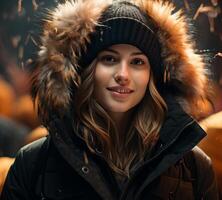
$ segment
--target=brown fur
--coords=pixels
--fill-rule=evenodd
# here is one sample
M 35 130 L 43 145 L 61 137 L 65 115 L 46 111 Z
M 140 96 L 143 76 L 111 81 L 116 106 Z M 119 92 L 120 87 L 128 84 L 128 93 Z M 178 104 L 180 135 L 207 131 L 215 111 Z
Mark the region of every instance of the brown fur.
M 159 28 L 158 36 L 161 43 L 162 51 L 162 57 L 164 58 L 164 62 L 165 66 L 170 66 L 171 80 L 175 85 L 175 86 L 180 92 L 184 96 L 180 97 L 180 102 L 182 106 L 187 112 L 197 118 L 201 110 L 200 106 L 198 110 L 196 108 L 197 104 L 200 105 L 199 101 L 205 100 L 208 96 L 207 91 L 208 80 L 206 67 L 203 61 L 202 57 L 194 52 L 194 46 L 193 41 L 190 35 L 189 36 L 186 20 L 181 10 L 176 12 L 172 14 L 175 8 L 172 3 L 166 2 L 164 3 L 158 0 L 134 0 L 134 2 L 146 12 L 155 22 Z
M 80 83 L 80 78 L 77 72 L 78 67 L 78 57 L 80 56 L 81 48 L 85 48 L 90 39 L 89 34 L 93 32 L 100 16 L 103 10 L 109 5 L 111 1 L 103 0 L 71 0 L 59 5 L 56 9 L 50 12 L 45 22 L 44 31 L 42 38 L 42 44 L 39 53 L 39 59 L 37 63 L 37 68 L 33 80 L 33 95 L 37 100 L 38 106 L 41 117 L 47 119 L 48 108 L 59 112 L 63 112 L 70 107 L 71 97 L 71 89 L 73 84 L 76 88 Z M 158 0 L 131 0 L 151 16 L 159 28 L 158 35 L 162 48 L 162 56 L 164 60 L 164 64 L 170 66 L 171 76 L 171 80 L 181 93 L 180 102 L 184 109 L 190 114 L 194 116 L 198 116 L 198 111 L 201 111 L 201 107 L 199 110 L 195 109 L 197 102 L 207 98 L 207 90 L 208 80 L 206 74 L 206 70 L 201 56 L 194 52 L 194 46 L 192 40 L 189 35 L 187 25 L 184 17 L 181 11 L 171 14 L 175 7 L 169 3 L 163 3 Z M 67 57 L 69 54 L 69 60 Z

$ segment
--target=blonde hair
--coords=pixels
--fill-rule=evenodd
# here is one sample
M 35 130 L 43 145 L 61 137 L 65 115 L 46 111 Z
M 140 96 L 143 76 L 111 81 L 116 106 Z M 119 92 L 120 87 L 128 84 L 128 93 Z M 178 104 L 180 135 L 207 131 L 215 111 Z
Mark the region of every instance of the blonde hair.
M 90 66 L 86 68 L 81 77 L 82 78 L 82 82 L 78 90 L 75 101 L 76 108 L 75 109 L 75 115 L 79 119 L 75 121 L 74 127 L 77 131 L 81 125 L 83 132 L 79 131 L 79 135 L 86 143 L 91 152 L 95 153 L 99 150 L 112 169 L 120 175 L 129 176 L 129 170 L 133 163 L 143 159 L 145 153 L 150 151 L 156 142 L 159 136 L 159 132 L 164 119 L 164 114 L 167 107 L 163 99 L 158 92 L 155 86 L 152 73 L 151 73 L 149 83 L 146 94 L 140 103 L 134 108 L 133 118 L 127 133 L 121 134 L 117 134 L 115 124 L 104 108 L 93 98 L 94 82 L 94 70 L 97 61 L 95 59 Z

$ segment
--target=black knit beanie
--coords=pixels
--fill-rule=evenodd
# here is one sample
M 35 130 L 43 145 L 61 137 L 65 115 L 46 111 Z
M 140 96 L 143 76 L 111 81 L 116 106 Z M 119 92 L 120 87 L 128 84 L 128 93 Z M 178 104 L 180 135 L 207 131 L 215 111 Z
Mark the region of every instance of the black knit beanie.
M 160 45 L 157 36 L 157 28 L 150 17 L 138 7 L 126 1 L 114 1 L 112 5 L 107 8 L 104 12 L 99 21 L 99 25 L 97 25 L 96 30 L 91 36 L 91 40 L 87 47 L 85 52 L 81 55 L 80 64 L 82 66 L 88 66 L 92 62 L 99 52 L 107 48 L 112 45 L 119 44 L 130 44 L 135 46 L 139 49 L 148 57 L 154 77 L 158 84 L 158 86 L 163 79 L 163 70 Z

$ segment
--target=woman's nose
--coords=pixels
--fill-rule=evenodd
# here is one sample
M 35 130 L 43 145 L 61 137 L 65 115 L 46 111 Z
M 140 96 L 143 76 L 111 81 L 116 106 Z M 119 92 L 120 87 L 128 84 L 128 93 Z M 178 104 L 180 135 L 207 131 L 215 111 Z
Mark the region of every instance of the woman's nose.
M 120 63 L 120 65 L 118 67 L 116 74 L 114 76 L 115 81 L 120 84 L 123 85 L 125 85 L 129 83 L 130 82 L 129 75 L 129 70 L 127 64 L 128 63 L 122 62 L 124 63 Z

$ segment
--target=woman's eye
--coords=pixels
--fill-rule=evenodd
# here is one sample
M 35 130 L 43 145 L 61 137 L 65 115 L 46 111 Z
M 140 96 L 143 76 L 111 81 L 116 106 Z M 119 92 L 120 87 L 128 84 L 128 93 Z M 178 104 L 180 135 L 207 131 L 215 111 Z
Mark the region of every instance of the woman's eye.
M 116 62 L 117 60 L 114 56 L 108 55 L 104 55 L 106 56 L 102 56 L 99 60 L 106 64 L 111 64 Z
M 131 63 L 131 64 L 136 65 L 144 65 L 145 64 L 145 60 L 144 62 L 143 60 L 139 58 L 136 58 L 132 60 Z

